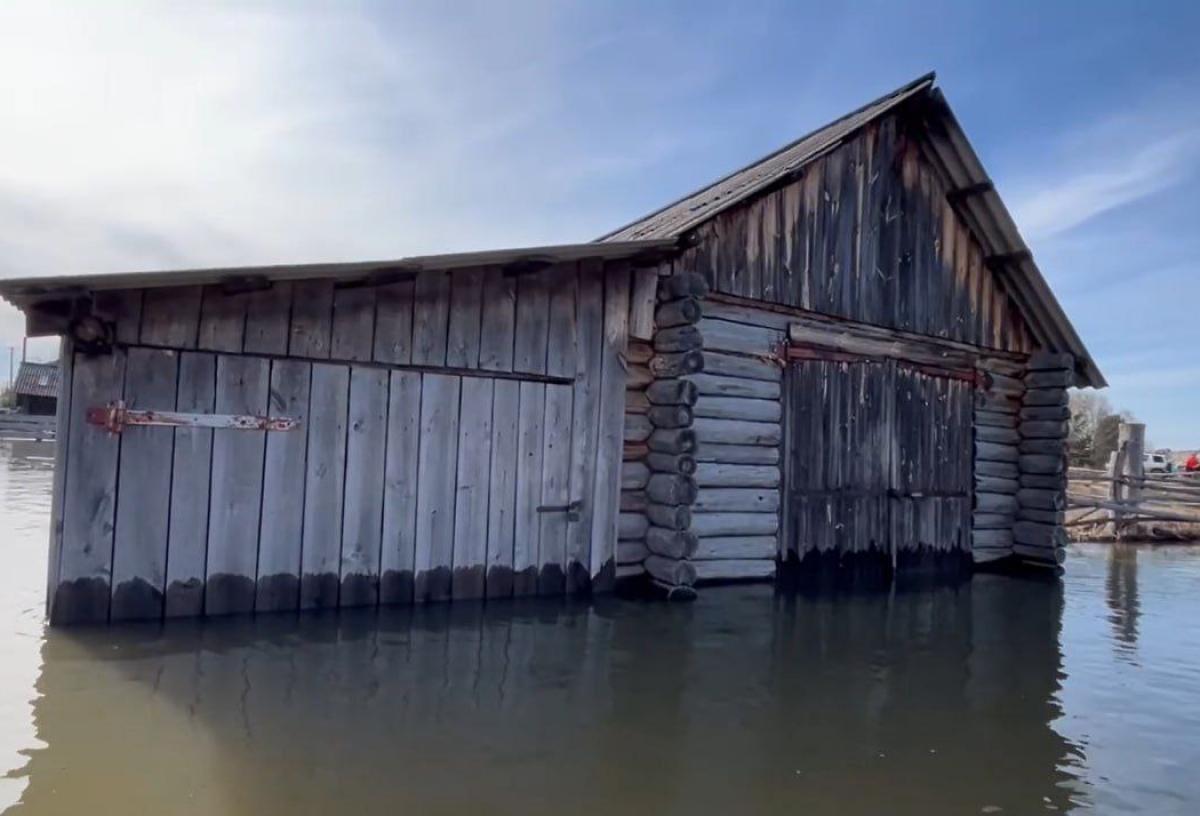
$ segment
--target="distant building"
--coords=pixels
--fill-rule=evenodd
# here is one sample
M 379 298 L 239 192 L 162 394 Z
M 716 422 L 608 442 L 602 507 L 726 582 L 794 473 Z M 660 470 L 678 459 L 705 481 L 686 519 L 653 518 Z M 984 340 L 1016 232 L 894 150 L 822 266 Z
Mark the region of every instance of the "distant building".
M 36 415 L 55 415 L 59 383 L 59 370 L 57 362 L 47 363 L 22 362 L 14 384 L 14 391 L 17 409 L 20 413 Z

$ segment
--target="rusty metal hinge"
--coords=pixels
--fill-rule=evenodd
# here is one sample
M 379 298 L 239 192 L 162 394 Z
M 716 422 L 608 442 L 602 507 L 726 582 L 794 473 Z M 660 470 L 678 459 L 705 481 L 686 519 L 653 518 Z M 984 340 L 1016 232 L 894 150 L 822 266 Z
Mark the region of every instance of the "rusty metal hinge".
M 169 411 L 127 409 L 122 399 L 106 406 L 94 406 L 87 409 L 85 419 L 89 423 L 103 428 L 111 433 L 118 434 L 128 425 L 183 427 L 241 430 L 288 431 L 299 427 L 299 420 L 288 417 L 244 415 L 193 414 Z
M 541 513 L 567 513 L 567 520 L 572 522 L 579 521 L 579 512 L 583 505 L 582 500 L 576 499 L 565 505 L 543 505 L 536 507 L 536 512 Z

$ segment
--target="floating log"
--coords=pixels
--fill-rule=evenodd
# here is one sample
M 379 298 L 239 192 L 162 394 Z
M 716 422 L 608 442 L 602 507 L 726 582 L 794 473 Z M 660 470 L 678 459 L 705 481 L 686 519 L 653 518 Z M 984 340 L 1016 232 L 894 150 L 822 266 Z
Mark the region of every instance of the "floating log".
M 1027 390 L 1023 398 L 1023 406 L 1068 406 L 1068 395 L 1065 390 L 1056 388 L 1052 389 L 1039 388 Z
M 647 441 L 651 451 L 677 454 L 694 453 L 697 447 L 697 440 L 693 429 L 689 428 L 679 429 L 658 429 L 651 433 Z
M 777 464 L 780 460 L 780 448 L 776 446 L 755 446 L 706 443 L 698 447 L 695 457 L 698 463 L 703 462 L 711 462 L 729 464 Z
M 1022 408 L 1019 415 L 1021 421 L 1057 421 L 1070 420 L 1071 416 L 1069 405 L 1060 405 L 1058 406 L 1027 406 Z
M 699 491 L 693 503 L 694 512 L 762 512 L 776 513 L 780 505 L 780 495 L 777 489 L 764 490 L 748 488 L 708 488 Z
M 1015 513 L 1018 507 L 1018 501 L 1017 496 L 1006 494 L 975 492 L 975 510 L 981 513 Z
M 640 540 L 619 540 L 617 543 L 616 553 L 618 565 L 627 564 L 640 564 L 650 553 L 650 552 L 645 542 Z
M 659 280 L 658 297 L 661 303 L 686 298 L 704 298 L 708 292 L 708 285 L 704 278 L 701 274 L 693 272 L 680 272 L 668 277 Z
M 1019 478 L 1020 486 L 1024 488 L 1035 488 L 1044 489 L 1061 490 L 1065 488 L 1066 482 L 1062 474 L 1053 475 L 1029 473 L 1022 473 Z
M 621 466 L 621 490 L 637 490 L 645 487 L 650 477 L 650 470 L 645 462 L 623 462 Z
M 975 429 L 975 437 L 979 442 L 1009 445 L 1017 445 L 1021 440 L 1020 435 L 1016 429 L 1012 427 L 1001 427 L 977 426 Z
M 625 357 L 627 363 L 633 364 L 646 365 L 653 357 L 655 352 L 650 343 L 644 341 L 634 340 L 630 340 L 627 346 Z
M 1017 478 L 1020 472 L 1016 462 L 982 461 L 975 462 L 975 472 L 976 476 L 992 477 L 999 478 Z
M 1020 486 L 1017 479 L 1007 479 L 991 477 L 983 477 L 977 475 L 975 479 L 975 491 L 1016 495 Z
M 698 390 L 695 383 L 686 379 L 661 379 L 654 382 L 648 386 L 645 393 L 650 404 L 657 405 L 677 405 L 694 406 L 698 397 Z
M 703 345 L 703 338 L 698 327 L 691 325 L 681 325 L 671 328 L 661 329 L 655 334 L 654 347 L 657 353 L 677 353 L 701 349 Z
M 625 390 L 625 410 L 626 414 L 646 414 L 650 407 L 650 402 L 645 391 L 635 390 Z
M 698 350 L 682 352 L 676 353 L 657 354 L 650 362 L 649 367 L 652 373 L 658 378 L 673 378 L 702 371 L 705 367 L 705 354 Z
M 652 424 L 648 416 L 639 414 L 624 414 L 624 441 L 629 442 L 639 442 L 646 441 L 649 437 L 654 429 Z
M 777 400 L 750 399 L 735 397 L 724 397 L 704 396 L 697 400 L 694 411 L 696 416 L 702 417 L 769 422 L 779 422 L 782 417 L 781 403 Z
M 1023 488 L 1017 492 L 1017 498 L 1020 506 L 1025 507 L 1052 510 L 1060 510 L 1064 508 L 1066 503 L 1065 494 L 1061 491 L 1030 488 Z
M 686 454 L 674 454 L 653 452 L 647 456 L 646 463 L 652 471 L 666 473 L 677 473 L 685 475 L 695 475 L 697 468 L 697 464 L 693 456 Z
M 675 530 L 651 525 L 646 535 L 646 546 L 651 552 L 661 556 L 678 559 L 690 558 L 698 550 L 698 539 L 696 535 L 688 531 Z
M 1023 506 L 1018 509 L 1017 518 L 1020 521 L 1025 521 L 1060 526 L 1064 524 L 1065 520 L 1065 510 L 1049 510 Z
M 779 523 L 778 514 L 770 513 L 695 513 L 691 520 L 690 529 L 700 537 L 747 536 L 774 535 L 778 530 Z
M 713 462 L 697 465 L 695 473 L 697 484 L 701 487 L 739 487 L 762 488 L 778 488 L 781 480 L 781 474 L 778 466 L 770 465 L 746 465 L 717 463 Z
M 644 458 L 650 451 L 649 445 L 645 442 L 624 442 L 622 452 L 624 461 L 636 461 Z
M 644 538 L 650 526 L 649 522 L 644 513 L 621 512 L 618 517 L 618 539 L 639 539 Z
M 1028 439 L 1050 439 L 1062 441 L 1067 438 L 1069 430 L 1069 421 L 1022 420 L 1019 429 L 1022 437 Z
M 1056 566 L 1060 566 L 1066 561 L 1066 553 L 1065 548 L 1061 547 L 1050 548 L 1046 547 L 1035 547 L 1014 542 L 1013 553 L 1024 559 Z
M 696 418 L 691 426 L 700 444 L 709 443 L 745 445 L 763 445 L 778 446 L 782 439 L 782 429 L 778 423 L 754 422 L 739 420 L 704 418 Z
M 723 559 L 721 560 L 708 560 L 694 562 L 697 580 L 701 582 L 732 581 L 767 580 L 774 578 L 776 571 L 776 563 L 774 559 Z
M 661 405 L 650 408 L 647 414 L 650 422 L 655 428 L 666 429 L 685 428 L 693 424 L 693 412 L 691 408 L 685 405 Z
M 626 388 L 630 390 L 644 389 L 656 380 L 648 365 L 638 364 L 628 364 L 626 375 Z
M 975 455 L 977 460 L 1004 462 L 1018 462 L 1019 452 L 1015 446 L 1010 445 L 982 442 L 975 442 Z
M 773 559 L 777 552 L 778 544 L 776 536 L 721 536 L 698 538 L 698 547 L 692 559 L 696 561 L 719 559 Z
M 1026 368 L 1030 371 L 1042 371 L 1066 369 L 1074 370 L 1074 356 L 1065 352 L 1039 351 L 1032 354 L 1027 361 Z
M 1011 528 L 996 528 L 994 529 L 973 529 L 971 535 L 972 547 L 996 547 L 1011 548 L 1014 542 L 1014 535 Z
M 698 490 L 694 479 L 690 476 L 655 473 L 649 479 L 645 489 L 647 495 L 651 502 L 660 504 L 677 505 L 690 505 L 695 502 Z
M 1019 456 L 1019 465 L 1023 473 L 1054 475 L 1062 473 L 1065 468 L 1066 457 L 1062 455 L 1055 456 L 1051 455 L 1036 455 L 1028 454 Z
M 652 525 L 677 530 L 686 530 L 692 525 L 693 519 L 690 505 L 671 505 L 659 504 L 651 502 L 647 506 L 646 515 Z
M 1063 457 L 1066 451 L 1066 441 L 1064 437 L 1059 439 L 1023 439 L 1018 446 L 1021 454 L 1054 456 Z
M 707 372 L 693 375 L 688 378 L 697 388 L 700 396 L 736 397 L 778 400 L 782 397 L 780 382 L 761 379 L 749 379 L 738 376 L 723 376 Z
M 1027 389 L 1038 388 L 1071 388 L 1074 384 L 1074 374 L 1071 370 L 1031 370 L 1024 378 Z
M 1011 513 L 990 513 L 975 511 L 972 517 L 972 525 L 974 529 L 1011 529 L 1014 522 L 1014 515 Z
M 709 351 L 704 353 L 705 358 L 704 369 L 706 373 L 727 377 L 737 377 L 778 383 L 782 377 L 782 364 L 778 361 L 746 356 Z
M 669 558 L 651 554 L 643 562 L 643 566 L 647 573 L 666 584 L 688 586 L 694 585 L 696 578 L 696 567 L 688 560 Z
M 621 512 L 645 513 L 648 504 L 648 500 L 643 490 L 623 490 L 620 495 L 619 508 Z
M 1017 427 L 1018 422 L 1016 416 L 1009 414 L 1005 414 L 987 411 L 975 410 L 973 418 L 976 427 L 995 427 L 1012 429 Z
M 661 303 L 655 313 L 656 324 L 661 329 L 665 329 L 683 325 L 692 325 L 699 321 L 702 315 L 700 301 L 694 297 L 686 297 Z
M 1067 539 L 1066 531 L 1061 526 L 1022 521 L 1015 524 L 1013 532 L 1015 542 L 1028 546 L 1047 547 L 1062 547 L 1066 545 Z

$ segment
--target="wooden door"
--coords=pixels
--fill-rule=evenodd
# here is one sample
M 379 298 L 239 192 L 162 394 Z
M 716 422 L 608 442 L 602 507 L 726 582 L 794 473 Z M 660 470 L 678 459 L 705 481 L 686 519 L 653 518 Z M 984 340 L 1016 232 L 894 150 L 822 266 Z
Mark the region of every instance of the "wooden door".
M 790 364 L 787 374 L 787 469 L 786 544 L 801 560 L 811 555 L 828 557 L 835 566 L 855 561 L 873 568 L 902 568 L 926 550 L 953 550 L 966 547 L 970 519 L 972 386 L 961 380 L 928 374 L 889 360 L 833 360 L 805 359 Z

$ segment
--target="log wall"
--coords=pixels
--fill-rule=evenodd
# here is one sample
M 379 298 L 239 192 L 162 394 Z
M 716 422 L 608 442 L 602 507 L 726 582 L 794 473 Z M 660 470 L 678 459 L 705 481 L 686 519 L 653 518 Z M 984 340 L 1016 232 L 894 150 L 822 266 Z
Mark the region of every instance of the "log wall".
M 212 286 L 107 292 L 95 298 L 94 311 L 116 326 L 112 353 L 70 355 L 65 366 L 49 597 L 51 622 L 66 623 L 535 594 L 582 593 L 610 588 L 615 572 L 621 491 L 621 450 L 626 403 L 626 340 L 637 312 L 631 308 L 629 268 L 584 261 L 521 274 L 496 267 L 417 273 L 412 279 L 377 286 L 310 279 L 243 293 Z M 86 421 L 86 412 L 122 400 L 130 409 L 287 416 L 300 421 L 292 432 L 131 425 L 116 435 Z
M 1069 409 L 1067 389 L 1074 383 L 1074 358 L 1068 354 L 1039 352 L 1030 356 L 1023 382 L 1025 387 L 1020 414 L 1019 481 L 1017 519 L 1013 529 L 1013 552 L 1021 560 L 1045 566 L 1057 567 L 1064 562 L 1067 537 L 1063 524 L 1066 506 L 1067 474 L 1067 440 L 1069 429 Z

